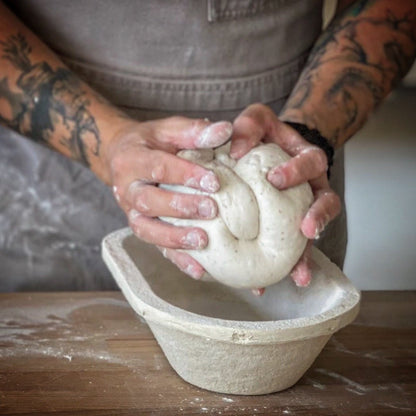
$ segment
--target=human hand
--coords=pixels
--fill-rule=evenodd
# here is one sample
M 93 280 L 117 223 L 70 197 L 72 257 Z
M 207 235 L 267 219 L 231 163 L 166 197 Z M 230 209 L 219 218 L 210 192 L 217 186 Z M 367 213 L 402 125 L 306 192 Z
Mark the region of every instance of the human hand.
M 277 189 L 282 190 L 308 181 L 314 194 L 314 201 L 301 224 L 301 231 L 309 240 L 302 256 L 291 272 L 291 276 L 298 286 L 307 286 L 311 279 L 310 254 L 313 239 L 317 239 L 327 224 L 339 214 L 341 207 L 340 199 L 330 187 L 327 176 L 327 156 L 323 150 L 305 140 L 292 128 L 279 119 L 270 108 L 261 104 L 255 104 L 248 107 L 236 118 L 233 124 L 233 131 L 230 155 L 237 159 L 241 157 L 260 142 L 275 142 L 292 157 L 289 161 L 271 169 L 267 174 L 267 178 Z M 257 294 L 262 294 L 264 289 L 258 289 Z
M 115 136 L 106 148 L 106 157 L 110 180 L 115 198 L 128 217 L 130 227 L 139 238 L 160 248 L 165 256 L 171 260 L 182 270 L 195 278 L 201 277 L 204 271 L 201 265 L 189 255 L 174 249 L 202 249 L 208 244 L 208 237 L 204 230 L 194 227 L 175 227 L 157 218 L 163 216 L 170 217 L 208 219 L 214 218 L 217 214 L 217 205 L 212 198 L 202 195 L 192 195 L 175 193 L 158 187 L 158 183 L 183 185 L 211 193 L 219 189 L 219 181 L 213 172 L 189 161 L 175 156 L 180 149 L 210 148 L 220 146 L 231 136 L 232 126 L 229 122 L 212 123 L 206 120 L 177 117 L 163 119 L 139 123 L 134 121 L 128 122 Z

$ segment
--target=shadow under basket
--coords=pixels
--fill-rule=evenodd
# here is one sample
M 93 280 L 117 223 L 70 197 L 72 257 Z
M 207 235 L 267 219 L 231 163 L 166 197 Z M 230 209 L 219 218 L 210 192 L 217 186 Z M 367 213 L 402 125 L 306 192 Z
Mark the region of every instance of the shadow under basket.
M 195 281 L 180 271 L 153 246 L 140 241 L 127 229 L 121 229 L 105 237 L 102 244 L 103 258 L 132 308 L 146 320 L 168 360 L 177 373 L 186 381 L 199 387 L 220 393 L 253 395 L 270 393 L 285 389 L 296 383 L 312 364 L 333 333 L 352 322 L 358 314 L 360 295 L 346 276 L 317 249 L 312 249 L 313 279 L 308 288 L 298 288 L 289 277 L 268 288 L 262 297 L 256 297 L 247 289 L 235 289 L 216 282 Z

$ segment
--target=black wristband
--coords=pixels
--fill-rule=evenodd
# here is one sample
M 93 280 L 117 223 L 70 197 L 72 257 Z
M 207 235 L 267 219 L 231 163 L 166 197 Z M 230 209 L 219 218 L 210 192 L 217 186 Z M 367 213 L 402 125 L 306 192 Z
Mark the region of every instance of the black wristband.
M 294 129 L 307 141 L 321 148 L 325 153 L 327 157 L 327 162 L 328 166 L 327 173 L 328 179 L 330 176 L 330 169 L 333 164 L 334 149 L 326 138 L 322 136 L 318 130 L 314 129 L 310 129 L 305 125 L 300 123 L 285 121 L 285 123 Z

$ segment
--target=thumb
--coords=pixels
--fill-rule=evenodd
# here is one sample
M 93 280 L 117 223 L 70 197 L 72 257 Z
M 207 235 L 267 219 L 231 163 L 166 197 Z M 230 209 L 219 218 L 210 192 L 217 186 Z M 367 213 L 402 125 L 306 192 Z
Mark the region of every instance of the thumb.
M 231 122 L 225 121 L 221 121 L 212 123 L 206 119 L 192 119 L 184 117 L 170 117 L 160 121 L 158 126 L 159 130 L 158 139 L 169 144 L 174 144 L 177 148 L 182 149 L 211 148 L 217 147 L 225 143 L 231 136 L 233 127 Z
M 214 148 L 219 146 L 225 143 L 231 136 L 233 127 L 231 123 L 226 121 L 222 121 L 210 124 L 201 130 L 194 132 L 194 143 L 195 147 L 200 148 Z

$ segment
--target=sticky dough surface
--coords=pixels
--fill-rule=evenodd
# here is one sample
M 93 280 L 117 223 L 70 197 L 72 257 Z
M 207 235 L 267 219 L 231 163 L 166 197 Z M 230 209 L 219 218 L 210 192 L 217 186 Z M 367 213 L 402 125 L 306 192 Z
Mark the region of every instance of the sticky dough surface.
M 218 204 L 219 214 L 214 220 L 189 220 L 170 218 L 162 219 L 178 226 L 196 226 L 205 230 L 209 238 L 209 245 L 204 250 L 186 250 L 190 255 L 199 262 L 214 279 L 232 287 L 241 288 L 252 288 L 265 287 L 281 280 L 289 273 L 302 254 L 307 241 L 300 230 L 301 221 L 313 200 L 313 196 L 309 184 L 304 184 L 282 191 L 276 189 L 266 179 L 267 172 L 272 168 L 288 160 L 289 156 L 275 144 L 257 146 L 237 162 L 228 156 L 228 147 L 223 147 L 216 150 L 182 151 L 179 156 L 195 162 L 214 171 L 220 179 L 221 189 L 214 194 L 209 194 Z M 183 193 L 206 194 L 191 188 L 179 186 L 162 186 L 167 189 Z

